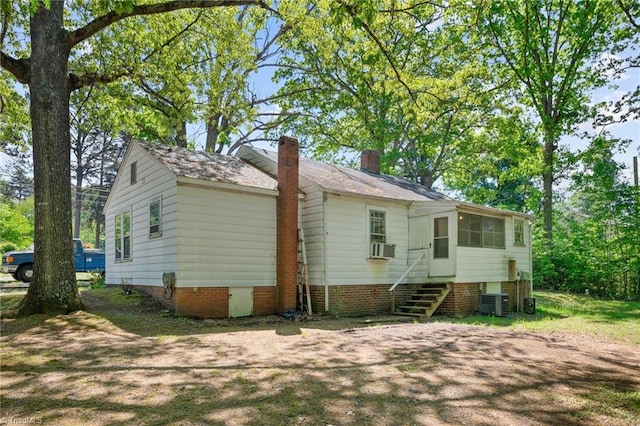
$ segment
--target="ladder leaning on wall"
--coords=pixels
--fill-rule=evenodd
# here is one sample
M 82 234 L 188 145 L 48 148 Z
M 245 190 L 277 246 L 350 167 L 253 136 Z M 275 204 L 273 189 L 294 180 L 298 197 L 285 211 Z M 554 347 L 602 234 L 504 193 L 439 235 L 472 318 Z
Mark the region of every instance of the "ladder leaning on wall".
M 309 279 L 307 260 L 304 237 L 304 233 L 302 229 L 298 227 L 298 272 L 297 277 L 298 299 L 298 306 L 300 311 L 305 312 L 312 316 L 312 312 Z

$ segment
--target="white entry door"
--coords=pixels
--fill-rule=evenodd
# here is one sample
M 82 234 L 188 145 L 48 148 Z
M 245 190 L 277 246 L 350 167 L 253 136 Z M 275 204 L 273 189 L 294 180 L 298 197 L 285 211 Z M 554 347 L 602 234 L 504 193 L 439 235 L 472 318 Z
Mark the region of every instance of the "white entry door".
M 253 287 L 229 287 L 229 317 L 244 317 L 252 315 L 253 301 Z
M 430 277 L 453 277 L 455 274 L 455 268 L 456 246 L 454 229 L 456 217 L 456 212 L 449 212 L 445 213 L 437 214 L 432 215 L 429 225 L 431 238 L 429 274 Z

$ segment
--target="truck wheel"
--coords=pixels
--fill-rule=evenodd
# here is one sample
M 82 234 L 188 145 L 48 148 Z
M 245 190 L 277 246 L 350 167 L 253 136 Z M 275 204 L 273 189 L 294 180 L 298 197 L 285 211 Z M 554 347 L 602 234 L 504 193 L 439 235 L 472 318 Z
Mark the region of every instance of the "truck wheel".
M 17 277 L 19 280 L 27 283 L 30 282 L 33 276 L 33 266 L 31 263 L 27 263 L 20 266 L 18 270 L 16 272 Z

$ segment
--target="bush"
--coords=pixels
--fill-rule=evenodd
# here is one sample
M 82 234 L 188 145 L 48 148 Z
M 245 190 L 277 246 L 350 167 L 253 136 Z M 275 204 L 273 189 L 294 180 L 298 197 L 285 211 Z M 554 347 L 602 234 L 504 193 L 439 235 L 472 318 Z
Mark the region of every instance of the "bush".
M 91 275 L 90 284 L 90 288 L 93 289 L 104 288 L 106 285 L 105 277 L 103 273 L 99 272 L 92 272 Z
M 15 244 L 8 242 L 0 244 L 0 252 L 3 253 L 4 253 L 17 250 L 17 246 Z

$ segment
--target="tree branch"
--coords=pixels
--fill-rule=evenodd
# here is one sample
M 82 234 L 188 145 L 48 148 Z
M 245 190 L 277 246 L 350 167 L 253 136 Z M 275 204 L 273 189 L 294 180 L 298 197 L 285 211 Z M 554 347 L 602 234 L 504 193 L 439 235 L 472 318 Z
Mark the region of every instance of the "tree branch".
M 4 53 L 5 52 L 0 52 L 0 66 L 8 71 L 15 76 L 20 83 L 27 84 L 30 82 L 30 59 L 16 59 L 11 56 Z
M 384 56 L 391 67 L 399 83 L 404 86 L 411 98 L 414 98 L 415 96 L 413 92 L 409 86 L 405 83 L 393 60 L 380 40 L 373 32 L 369 26 L 366 23 L 362 22 L 361 23 L 365 31 L 378 47 Z M 357 10 L 356 6 L 346 4 L 343 0 L 339 0 L 338 2 L 343 5 L 348 14 L 353 18 L 357 18 Z
M 251 6 L 255 6 L 271 10 L 263 0 L 171 0 L 163 3 L 136 5 L 129 10 L 118 13 L 119 12 L 112 11 L 95 19 L 84 26 L 69 33 L 68 40 L 68 47 L 70 48 L 85 40 L 114 23 L 129 17 L 158 14 L 185 9 L 224 7 Z
M 94 73 L 79 75 L 73 73 L 69 73 L 69 78 L 70 90 L 73 91 L 83 87 L 90 86 L 96 83 L 104 83 L 104 84 L 112 82 L 124 76 L 130 75 L 132 73 L 128 70 L 112 74 L 102 74 Z
M 620 8 L 626 16 L 629 21 L 631 25 L 637 29 L 640 29 L 640 23 L 637 22 L 632 15 L 630 10 L 630 6 L 625 5 L 622 0 L 617 0 L 617 4 L 618 4 Z

